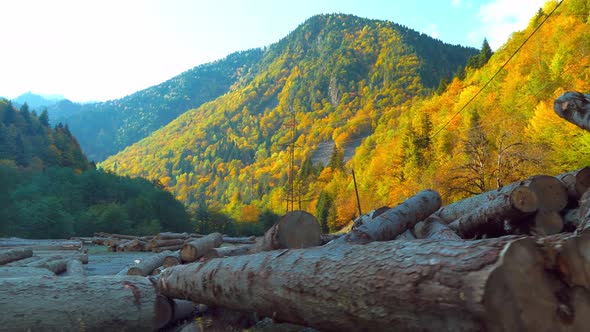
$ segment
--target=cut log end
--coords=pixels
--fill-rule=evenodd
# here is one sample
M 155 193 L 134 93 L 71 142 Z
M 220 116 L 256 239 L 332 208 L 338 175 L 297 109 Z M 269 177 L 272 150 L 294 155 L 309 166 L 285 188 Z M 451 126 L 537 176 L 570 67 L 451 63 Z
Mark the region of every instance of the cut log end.
M 556 234 L 562 231 L 564 224 L 563 218 L 558 212 L 552 211 L 538 211 L 534 218 L 534 229 L 537 234 L 542 235 L 551 235 Z
M 555 177 L 546 175 L 538 175 L 533 177 L 532 178 L 529 188 L 536 193 L 538 200 L 539 207 L 545 210 L 556 211 L 561 211 L 567 206 L 568 200 L 567 190 L 564 184 Z
M 510 194 L 510 202 L 513 207 L 519 211 L 525 213 L 531 213 L 537 211 L 539 204 L 537 196 L 534 191 L 527 187 L 523 186 L 519 186 L 514 189 Z

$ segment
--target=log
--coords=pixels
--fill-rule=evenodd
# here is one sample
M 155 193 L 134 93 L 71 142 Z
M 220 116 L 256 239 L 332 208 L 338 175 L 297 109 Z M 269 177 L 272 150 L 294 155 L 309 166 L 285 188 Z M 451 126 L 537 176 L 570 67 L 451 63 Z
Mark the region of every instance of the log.
M 543 236 L 556 234 L 562 231 L 564 224 L 562 216 L 558 212 L 541 210 L 536 213 L 534 219 L 534 230 L 535 234 Z
M 21 277 L 44 276 L 54 276 L 54 273 L 46 269 L 41 268 L 25 267 L 14 267 L 0 266 L 0 278 L 10 278 Z
M 556 178 L 548 175 L 536 175 L 525 180 L 512 183 L 501 188 L 470 197 L 464 199 L 447 205 L 436 211 L 437 216 L 441 218 L 447 224 L 451 223 L 481 206 L 485 206 L 491 202 L 498 199 L 499 196 L 509 194 L 518 187 L 522 186 L 527 187 L 533 191 L 536 196 L 536 200 L 530 195 L 526 194 L 514 200 L 515 208 L 524 213 L 532 213 L 541 208 L 554 211 L 561 211 L 567 204 L 567 192 L 564 184 Z M 520 192 L 525 193 L 525 191 Z
M 66 265 L 66 271 L 65 275 L 70 276 L 83 277 L 85 274 L 83 265 L 80 260 L 76 259 L 69 259 Z
M 99 233 L 95 233 L 94 236 L 97 237 L 111 238 L 127 240 L 133 240 L 138 238 L 137 236 L 121 234 L 112 234 L 100 232 Z
M 564 93 L 554 101 L 554 110 L 557 115 L 587 131 L 590 131 L 590 95 L 572 91 Z
M 185 240 L 180 238 L 175 238 L 177 239 L 153 239 L 150 241 L 152 248 L 157 247 L 163 247 L 179 245 L 181 246 L 184 244 Z
M 33 256 L 31 257 L 11 262 L 12 263 L 5 264 L 5 266 L 21 267 L 25 267 L 27 264 L 35 262 L 43 258 L 44 257 L 38 256 Z
M 439 209 L 441 205 L 441 199 L 439 194 L 433 190 L 424 190 L 397 206 L 386 211 L 369 222 L 354 228 L 347 234 L 331 242 L 330 245 L 334 245 L 342 243 L 347 243 L 364 244 L 375 241 L 387 241 L 391 240 L 408 229 L 413 228 L 416 223 L 423 220 Z
M 499 236 L 506 235 L 505 222 L 508 221 L 513 225 L 517 225 L 524 220 L 526 216 L 537 210 L 538 206 L 538 201 L 536 193 L 531 188 L 523 186 L 518 186 L 507 193 L 500 193 L 494 196 L 492 200 L 483 205 L 477 207 L 460 217 L 448 226 L 462 238 L 467 239 L 483 236 L 482 235 L 495 237 Z M 439 218 L 439 221 L 443 220 Z
M 283 248 L 307 248 L 321 245 L 321 228 L 316 218 L 312 215 L 305 211 L 299 210 L 289 212 L 278 221 L 278 229 L 276 235 L 277 243 L 272 247 Z
M 29 330 L 42 331 L 150 331 L 156 330 L 168 324 L 172 315 L 170 301 L 157 293 L 152 284 L 147 278 L 130 276 L 120 277 L 107 276 L 71 277 L 43 277 L 10 278 L 0 280 L 0 307 L 2 311 L 0 318 L 0 328 L 14 331 L 25 331 Z
M 202 238 L 200 238 L 184 244 L 180 250 L 181 258 L 183 262 L 194 262 L 205 254 L 208 250 L 221 245 L 223 241 L 223 236 L 219 233 L 212 233 Z
M 217 258 L 221 258 L 231 256 L 236 256 L 249 254 L 256 245 L 250 244 L 246 244 L 238 246 L 232 246 L 217 248 L 213 248 L 207 251 L 204 256 L 206 259 Z
M 11 262 L 20 260 L 31 257 L 33 254 L 32 250 L 28 248 L 15 248 L 13 249 L 0 251 L 0 265 L 3 265 Z
M 416 238 L 416 237 L 409 228 L 408 230 L 397 236 L 396 236 L 395 240 L 415 240 Z
M 182 262 L 180 255 L 180 251 L 178 250 L 177 250 L 166 256 L 163 261 L 162 266 L 167 267 L 165 268 L 181 264 Z
M 168 251 L 163 252 L 146 258 L 140 262 L 129 268 L 127 275 L 145 276 L 149 275 L 153 270 L 163 265 L 163 262 L 166 256 L 167 256 L 172 252 Z
M 163 233 L 159 233 L 156 237 L 158 239 L 164 240 L 165 239 L 188 239 L 190 236 L 190 234 L 186 233 L 181 233 L 165 232 L 161 232 Z
M 587 166 L 567 173 L 555 176 L 563 182 L 567 190 L 568 198 L 572 201 L 576 201 L 580 199 L 583 194 L 590 186 L 590 167 Z
M 471 241 L 391 241 L 358 245 L 328 246 L 298 250 L 276 251 L 218 259 L 167 268 L 158 279 L 158 291 L 167 296 L 236 310 L 251 311 L 287 322 L 310 326 L 323 331 L 372 330 L 431 331 L 583 331 L 590 323 L 590 292 L 582 287 L 568 288 L 559 275 L 544 268 L 547 257 L 534 238 L 508 237 Z
M 579 202 L 578 215 L 579 221 L 578 232 L 582 232 L 590 228 L 590 190 L 587 190 L 581 197 Z
M 418 239 L 430 239 L 443 240 L 460 241 L 461 237 L 447 225 L 443 223 L 441 219 L 435 215 L 431 215 L 423 221 L 416 224 L 414 228 L 414 233 Z
M 254 244 L 255 242 L 255 236 L 245 237 L 235 237 L 223 236 L 223 241 L 224 243 L 235 244 Z
M 329 242 L 338 238 L 344 235 L 345 234 L 322 234 L 321 237 L 321 244 L 323 245 L 329 243 Z
M 183 246 L 183 244 L 178 244 L 180 245 L 175 245 L 159 247 L 152 247 L 151 250 L 153 252 L 158 253 L 166 251 L 175 251 L 180 250 Z

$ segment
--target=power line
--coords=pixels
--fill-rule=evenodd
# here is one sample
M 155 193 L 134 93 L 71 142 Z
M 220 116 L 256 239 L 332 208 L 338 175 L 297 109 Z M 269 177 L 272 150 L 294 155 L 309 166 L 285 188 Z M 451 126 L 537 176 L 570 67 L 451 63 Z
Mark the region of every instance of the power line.
M 452 120 L 462 112 L 495 78 L 506 66 L 523 47 L 531 38 L 541 27 L 552 15 L 563 2 L 565 0 L 561 0 L 556 6 L 545 18 L 533 31 L 521 44 L 516 50 L 504 63 L 484 85 L 478 90 L 476 94 L 469 99 L 466 104 L 457 111 L 448 121 L 431 136 L 431 139 L 437 136 L 444 128 L 450 124 Z

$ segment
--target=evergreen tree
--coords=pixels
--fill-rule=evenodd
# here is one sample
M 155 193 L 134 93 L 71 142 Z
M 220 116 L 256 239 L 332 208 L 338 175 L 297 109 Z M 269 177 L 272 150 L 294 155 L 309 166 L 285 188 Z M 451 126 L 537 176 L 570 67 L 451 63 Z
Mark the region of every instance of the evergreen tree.
M 46 127 L 49 127 L 49 118 L 47 110 L 48 109 L 44 109 L 40 116 L 39 115 L 39 120 L 42 125 Z

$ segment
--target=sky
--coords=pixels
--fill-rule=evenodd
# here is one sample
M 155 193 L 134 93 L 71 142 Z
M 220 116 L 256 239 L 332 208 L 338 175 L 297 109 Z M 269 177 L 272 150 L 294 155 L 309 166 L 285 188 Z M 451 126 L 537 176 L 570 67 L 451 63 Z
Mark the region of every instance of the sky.
M 506 41 L 511 33 L 523 29 L 546 0 L 257 0 L 0 0 L 1 15 L 0 28 L 0 96 L 12 99 L 28 91 L 40 94 L 60 94 L 73 101 L 103 101 L 120 98 L 146 88 L 163 82 L 193 67 L 222 58 L 236 51 L 267 46 L 280 40 L 311 16 L 324 13 L 344 13 L 372 19 L 389 20 L 427 34 L 444 42 L 479 48 L 486 37 L 494 50 Z

